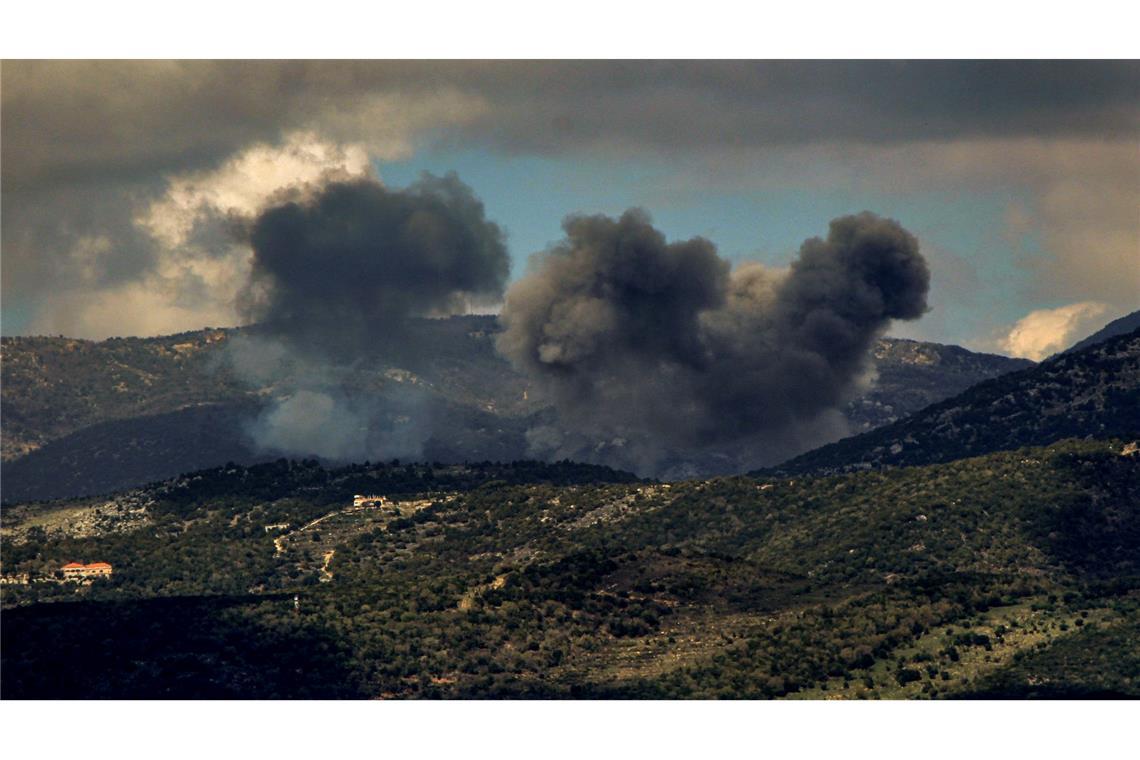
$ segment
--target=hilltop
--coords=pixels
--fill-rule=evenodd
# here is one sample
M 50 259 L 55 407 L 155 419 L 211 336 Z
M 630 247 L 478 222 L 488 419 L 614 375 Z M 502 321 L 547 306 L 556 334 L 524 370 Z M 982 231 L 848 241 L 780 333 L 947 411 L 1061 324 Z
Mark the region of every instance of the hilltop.
M 1033 361 L 971 351 L 957 346 L 901 339 L 886 338 L 878 340 L 872 350 L 872 356 L 875 379 L 869 388 L 847 406 L 845 413 L 852 431 L 858 433 L 892 423 L 946 398 L 958 394 L 981 381 L 1034 366 Z
M 228 350 L 243 351 L 234 339 L 263 334 L 259 327 L 202 330 L 152 338 L 113 338 L 99 342 L 58 337 L 6 337 L 2 339 L 5 431 L 2 456 L 7 462 L 95 425 L 124 420 L 144 420 L 154 415 L 170 414 L 208 404 L 219 405 L 256 401 L 275 392 L 271 383 L 255 387 L 235 374 Z M 452 403 L 507 415 L 525 413 L 523 382 L 494 351 L 491 339 L 498 325 L 494 317 L 473 316 L 439 320 L 418 320 L 412 327 L 420 351 L 401 356 L 360 356 L 361 375 L 372 390 L 380 393 L 411 382 Z
M 1079 351 L 1116 336 L 1133 332 L 1140 328 L 1140 310 L 1139 310 L 1114 320 L 1098 331 L 1078 342 L 1068 349 L 1069 352 Z
M 901 421 L 823 447 L 794 458 L 771 471 L 785 474 L 838 472 L 890 466 L 908 466 L 942 462 L 1029 445 L 1045 445 L 1067 437 L 1132 438 L 1140 436 L 1140 330 L 1108 339 L 1082 350 L 1060 354 L 1036 366 L 980 383 L 959 395 L 933 405 Z

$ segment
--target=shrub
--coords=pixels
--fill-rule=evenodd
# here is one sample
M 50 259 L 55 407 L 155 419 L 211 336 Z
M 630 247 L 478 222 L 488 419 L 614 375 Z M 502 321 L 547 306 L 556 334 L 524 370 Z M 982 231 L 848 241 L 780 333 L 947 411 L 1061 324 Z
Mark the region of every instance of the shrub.
M 921 680 L 921 674 L 919 671 L 912 668 L 901 668 L 896 674 L 896 680 L 900 686 L 904 686 L 909 683 Z

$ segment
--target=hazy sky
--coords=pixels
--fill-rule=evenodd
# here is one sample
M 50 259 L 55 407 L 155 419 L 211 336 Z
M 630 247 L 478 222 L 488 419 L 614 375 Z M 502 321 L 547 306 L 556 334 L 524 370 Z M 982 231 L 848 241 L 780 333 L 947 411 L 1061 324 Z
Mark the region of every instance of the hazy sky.
M 931 313 L 894 333 L 1040 358 L 1140 305 L 1140 64 L 1133 62 L 237 62 L 4 62 L 2 70 L 3 332 L 63 334 L 85 337 L 162 333 L 239 323 L 233 297 L 248 276 L 249 250 L 240 232 L 245 221 L 287 189 L 337 176 L 375 175 L 391 187 L 411 184 L 423 172 L 455 172 L 485 204 L 486 215 L 505 229 L 514 278 L 524 273 L 528 256 L 558 239 L 566 214 L 645 208 L 670 238 L 707 237 L 732 260 L 788 263 L 804 238 L 825 234 L 830 218 L 867 209 L 894 218 L 917 236 L 932 267 Z

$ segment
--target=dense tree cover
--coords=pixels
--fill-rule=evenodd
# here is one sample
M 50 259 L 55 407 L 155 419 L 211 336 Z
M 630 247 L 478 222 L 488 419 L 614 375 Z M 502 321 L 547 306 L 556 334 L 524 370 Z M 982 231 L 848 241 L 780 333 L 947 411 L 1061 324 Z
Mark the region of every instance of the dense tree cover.
M 301 495 L 314 502 L 332 503 L 350 499 L 355 494 L 401 495 L 433 491 L 465 491 L 493 482 L 505 484 L 546 483 L 557 485 L 606 482 L 627 483 L 639 481 L 634 475 L 607 467 L 566 461 L 546 462 L 527 460 L 508 462 L 470 462 L 460 465 L 400 463 L 398 459 L 387 463 L 367 463 L 326 470 L 317 460 L 279 460 L 245 467 L 233 463 L 180 477 L 154 488 L 162 509 L 179 512 L 212 506 L 217 499 L 240 497 L 264 500 Z
M 1132 659 L 1113 670 L 1109 653 L 1075 663 L 1063 653 L 1081 639 L 1107 651 L 1134 644 L 1140 597 L 1140 456 L 1120 456 L 1120 443 L 1069 442 L 928 467 L 787 480 L 736 478 L 659 485 L 576 464 L 486 463 L 459 468 L 391 463 L 327 471 L 314 462 L 277 462 L 250 468 L 228 467 L 180 478 L 155 491 L 151 521 L 138 530 L 81 539 L 44 533 L 4 546 L 4 571 L 73 559 L 113 561 L 115 577 L 86 586 L 43 584 L 3 589 L 3 696 L 84 696 L 583 697 L 875 697 L 1013 694 L 1030 679 L 1050 678 L 1126 694 L 1135 692 Z M 393 508 L 343 513 L 356 492 L 389 493 Z M 309 530 L 278 533 L 264 526 L 287 522 L 294 528 L 339 510 Z M 100 630 L 97 637 L 80 637 L 75 627 Z
M 1016 654 L 1012 664 L 984 678 L 972 696 L 979 698 L 1056 698 L 1067 699 L 1090 698 L 1140 698 L 1140 617 L 1133 611 L 1122 624 L 1108 628 L 1083 623 L 1083 618 L 1077 618 L 1077 632 L 1058 641 L 1052 645 Z
M 4 572 L 48 574 L 69 560 L 110 561 L 117 567 L 111 580 L 101 582 L 90 592 L 98 596 L 200 595 L 213 593 L 242 594 L 253 588 L 275 587 L 315 580 L 313 572 L 302 572 L 293 561 L 276 555 L 273 541 L 279 532 L 266 530 L 265 525 L 300 526 L 351 503 L 354 494 L 383 494 L 398 502 L 413 495 L 478 489 L 482 493 L 496 493 L 510 484 L 537 483 L 564 485 L 580 482 L 638 482 L 633 475 L 604 467 L 567 462 L 484 462 L 458 466 L 390 463 L 366 463 L 328 471 L 314 460 L 297 461 L 283 460 L 245 467 L 234 464 L 182 476 L 145 490 L 151 501 L 149 526 L 140 530 L 102 535 L 98 538 L 48 537 L 41 528 L 27 542 L 3 541 Z M 67 585 L 7 590 L 9 598 L 69 598 L 75 590 Z

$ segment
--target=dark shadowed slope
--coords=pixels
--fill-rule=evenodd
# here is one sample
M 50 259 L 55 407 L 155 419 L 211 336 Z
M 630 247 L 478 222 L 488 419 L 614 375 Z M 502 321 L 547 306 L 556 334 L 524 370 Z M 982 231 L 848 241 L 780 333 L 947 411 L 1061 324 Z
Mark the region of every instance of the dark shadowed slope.
M 984 380 L 1035 365 L 1029 360 L 969 351 L 958 346 L 908 340 L 886 338 L 878 341 L 873 349 L 874 366 L 877 376 L 873 386 L 849 404 L 845 412 L 853 433 L 864 432 L 901 419 L 933 403 L 955 395 Z
M 823 447 L 794 458 L 773 470 L 785 473 L 829 473 L 874 467 L 930 464 L 1030 445 L 1044 445 L 1068 437 L 1140 438 L 1140 329 L 1077 352 L 1061 354 L 1032 368 L 986 381 L 955 397 L 929 407 L 902 421 Z
M 256 403 L 246 402 L 204 404 L 166 413 L 100 422 L 52 441 L 18 459 L 0 465 L 3 475 L 2 496 L 4 504 L 106 493 L 226 462 L 252 462 L 270 457 L 254 451 L 242 429 L 242 422 L 256 412 Z
M 2 388 L 3 425 L 2 452 L 4 461 L 13 460 L 50 442 L 93 425 L 118 420 L 173 412 L 205 402 L 217 403 L 238 400 L 247 394 L 230 374 L 214 372 L 218 354 L 234 331 L 208 329 L 156 338 L 115 338 L 99 342 L 59 337 L 3 337 Z
M 1104 327 L 1086 338 L 1073 345 L 1067 352 L 1075 352 L 1104 341 L 1115 336 L 1130 333 L 1140 328 L 1140 309 L 1113 321 L 1109 323 Z

